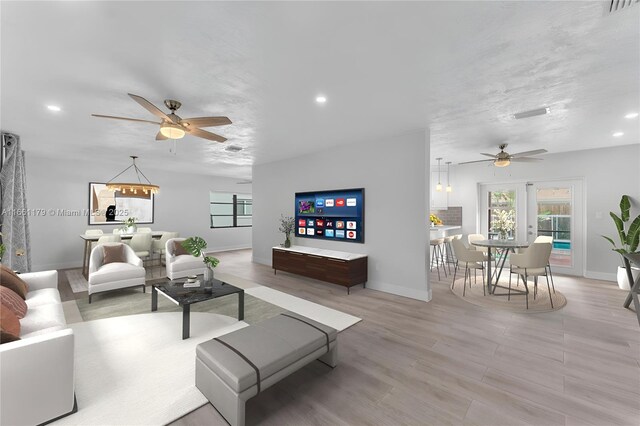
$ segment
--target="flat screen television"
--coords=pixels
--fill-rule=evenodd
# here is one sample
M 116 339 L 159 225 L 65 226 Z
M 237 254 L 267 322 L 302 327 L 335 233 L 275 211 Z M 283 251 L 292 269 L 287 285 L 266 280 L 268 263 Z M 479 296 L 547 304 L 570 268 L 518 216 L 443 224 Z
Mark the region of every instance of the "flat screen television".
M 333 190 L 295 193 L 295 205 L 296 237 L 321 239 L 328 240 L 364 243 L 364 188 L 355 189 Z

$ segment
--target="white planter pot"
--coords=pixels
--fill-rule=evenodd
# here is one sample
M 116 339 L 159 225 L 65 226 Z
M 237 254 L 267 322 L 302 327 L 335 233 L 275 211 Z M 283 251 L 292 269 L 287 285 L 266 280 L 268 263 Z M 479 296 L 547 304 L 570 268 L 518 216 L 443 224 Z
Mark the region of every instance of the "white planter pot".
M 617 273 L 617 280 L 619 288 L 625 290 L 630 290 L 630 282 L 629 284 L 626 268 L 619 266 Z M 640 274 L 640 268 L 632 267 L 632 274 L 634 281 L 634 283 Z

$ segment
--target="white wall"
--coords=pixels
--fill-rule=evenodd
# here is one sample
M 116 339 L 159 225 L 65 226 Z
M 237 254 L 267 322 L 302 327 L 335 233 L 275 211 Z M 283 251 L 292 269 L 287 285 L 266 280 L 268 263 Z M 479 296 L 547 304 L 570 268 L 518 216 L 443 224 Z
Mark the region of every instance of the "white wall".
M 609 211 L 619 211 L 619 202 L 622 195 L 626 194 L 634 199 L 635 215 L 640 211 L 640 144 L 546 155 L 541 163 L 515 163 L 505 168 L 489 167 L 485 164 L 473 164 L 452 167 L 451 172 L 453 191 L 450 195 L 449 205 L 463 206 L 463 234 L 477 232 L 478 192 L 477 183 L 491 183 L 582 178 L 584 183 L 584 217 L 586 224 L 585 246 L 586 254 L 585 276 L 592 278 L 615 280 L 615 271 L 620 262 L 619 256 L 611 250 L 610 244 L 603 239 L 600 235 L 616 236 L 615 227 L 609 215 Z
M 146 225 L 157 231 L 177 231 L 182 236 L 198 235 L 208 241 L 208 251 L 251 247 L 251 228 L 210 229 L 209 191 L 222 191 L 251 193 L 251 185 L 238 185 L 236 179 L 164 171 L 148 167 L 144 162 L 138 164 L 151 182 L 160 186 L 160 192 L 156 195 L 154 224 Z M 89 182 L 106 182 L 128 165 L 125 160 L 121 166 L 105 165 L 97 161 L 64 161 L 42 157 L 33 152 L 26 152 L 27 183 L 27 201 L 29 209 L 60 209 L 77 210 L 88 209 Z M 82 265 L 83 241 L 78 237 L 88 228 L 98 228 L 109 234 L 120 225 L 89 226 L 87 216 L 47 216 L 31 216 L 30 222 L 33 270 L 78 267 Z
M 297 192 L 365 187 L 365 243 L 361 244 L 301 238 L 294 238 L 293 244 L 357 253 L 367 253 L 369 265 L 367 287 L 421 300 L 430 300 L 431 292 L 427 279 L 425 259 L 428 248 L 426 227 L 428 214 L 428 169 L 429 147 L 428 132 L 423 131 L 390 139 L 348 145 L 292 159 L 253 166 L 253 200 L 254 206 L 253 251 L 254 261 L 271 266 L 272 247 L 284 242 L 284 236 L 278 232 L 280 214 L 294 216 L 294 195 Z

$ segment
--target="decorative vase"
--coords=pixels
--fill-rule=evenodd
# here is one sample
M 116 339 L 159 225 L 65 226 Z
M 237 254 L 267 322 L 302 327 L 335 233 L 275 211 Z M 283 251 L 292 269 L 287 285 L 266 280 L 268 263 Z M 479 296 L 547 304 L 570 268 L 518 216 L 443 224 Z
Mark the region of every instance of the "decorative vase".
M 214 278 L 214 270 L 211 268 L 207 266 L 204 271 L 204 281 L 207 282 L 212 281 Z
M 499 231 L 499 239 L 501 240 L 505 240 L 507 239 L 507 235 L 509 235 L 505 232 L 501 231 Z
M 132 234 L 137 232 L 137 226 L 135 225 L 128 225 L 124 231 L 125 234 Z
M 630 285 L 626 268 L 619 266 L 617 273 L 617 282 L 620 289 L 626 290 L 630 290 Z M 632 275 L 635 281 L 640 274 L 640 269 L 632 266 Z
M 286 234 L 286 238 L 284 243 L 284 247 L 286 248 L 290 248 L 291 247 L 291 243 L 289 234 Z

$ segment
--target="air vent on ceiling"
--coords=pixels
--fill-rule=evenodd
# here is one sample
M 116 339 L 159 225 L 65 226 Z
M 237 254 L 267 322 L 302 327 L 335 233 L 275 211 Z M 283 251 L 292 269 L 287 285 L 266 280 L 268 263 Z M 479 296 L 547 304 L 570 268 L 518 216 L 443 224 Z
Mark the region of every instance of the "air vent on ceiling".
M 243 148 L 239 146 L 235 145 L 230 145 L 226 147 L 225 150 L 231 152 L 238 152 L 242 150 L 243 150 Z
M 512 116 L 516 119 L 520 119 L 532 117 L 546 114 L 550 111 L 548 107 L 542 107 L 544 108 L 540 108 L 532 110 L 516 113 Z
M 640 0 L 610 0 L 608 3 L 607 1 L 605 6 L 606 10 L 605 12 L 610 14 L 616 12 L 627 9 L 631 6 L 640 4 Z

